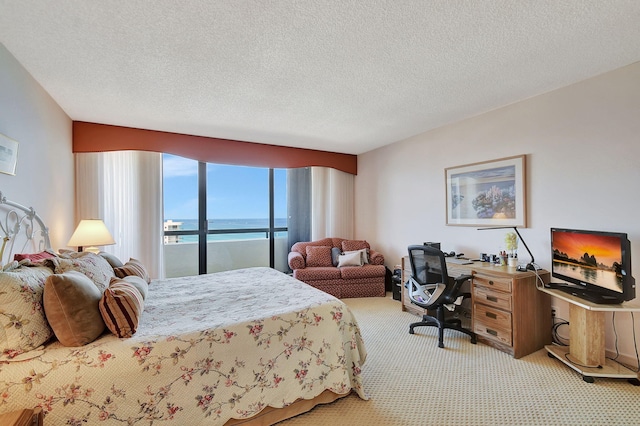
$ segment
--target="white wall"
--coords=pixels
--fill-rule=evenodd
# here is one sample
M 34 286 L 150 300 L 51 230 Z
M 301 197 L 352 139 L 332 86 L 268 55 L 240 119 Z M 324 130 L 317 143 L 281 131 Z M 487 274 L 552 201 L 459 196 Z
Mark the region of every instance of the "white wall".
M 356 183 L 356 238 L 365 238 L 386 256 L 386 266 L 393 267 L 404 256 L 408 245 L 430 241 L 441 241 L 443 250 L 453 250 L 474 256 L 481 252 L 497 253 L 503 243 L 504 231 L 477 231 L 475 227 L 445 226 L 445 195 L 444 168 L 522 154 L 527 154 L 528 228 L 520 230 L 540 266 L 550 271 L 550 227 L 560 227 L 627 232 L 632 243 L 632 263 L 635 267 L 635 276 L 640 283 L 640 62 L 636 64 L 539 96 L 401 141 L 359 156 Z M 621 352 L 635 361 L 630 313 L 615 316 Z M 607 350 L 615 349 L 610 315 L 607 319 Z M 568 320 L 568 308 L 564 302 L 553 301 L 560 315 Z M 519 257 L 527 256 L 520 244 Z M 636 325 L 640 331 L 640 318 Z
M 0 190 L 8 199 L 34 208 L 50 228 L 51 241 L 54 248 L 64 247 L 72 233 L 74 225 L 74 169 L 72 149 L 72 121 L 44 90 L 6 49 L 4 45 L 0 44 L 0 133 L 19 142 L 17 167 L 15 176 L 0 174 Z

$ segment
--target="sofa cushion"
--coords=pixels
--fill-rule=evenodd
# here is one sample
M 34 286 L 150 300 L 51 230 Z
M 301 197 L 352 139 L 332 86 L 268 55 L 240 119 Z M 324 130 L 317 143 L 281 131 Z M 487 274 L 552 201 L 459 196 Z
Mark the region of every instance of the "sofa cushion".
M 305 282 L 307 281 L 320 280 L 340 279 L 341 277 L 340 269 L 330 266 L 332 267 L 315 267 L 300 269 L 295 270 L 293 274 L 294 278 L 298 279 Z
M 331 250 L 332 265 L 334 266 L 338 266 L 339 261 L 339 257 L 342 253 L 340 248 L 336 247 L 332 247 Z
M 364 249 L 370 249 L 370 246 L 368 242 L 364 240 L 346 240 L 342 241 L 342 248 L 343 252 L 359 250 Z
M 327 246 L 332 247 L 333 243 L 332 238 L 325 238 L 317 241 L 305 242 L 298 242 L 293 245 L 291 249 L 292 252 L 297 252 L 301 254 L 306 260 L 306 246 Z
M 369 265 L 371 264 L 360 267 L 344 267 L 339 269 L 342 278 L 345 279 L 370 278 L 380 277 L 384 277 L 386 273 L 386 269 L 384 265 Z
M 351 266 L 361 266 L 364 264 L 361 252 L 357 251 L 355 251 L 339 255 L 339 261 L 338 268 L 346 267 Z
M 331 247 L 327 246 L 308 246 L 305 248 L 306 252 L 306 263 L 307 267 L 319 267 L 332 266 Z
M 369 260 L 369 249 L 363 248 L 363 249 L 351 251 L 345 251 L 344 254 L 348 254 L 357 253 L 361 256 L 362 262 L 362 264 L 366 264 L 370 263 Z

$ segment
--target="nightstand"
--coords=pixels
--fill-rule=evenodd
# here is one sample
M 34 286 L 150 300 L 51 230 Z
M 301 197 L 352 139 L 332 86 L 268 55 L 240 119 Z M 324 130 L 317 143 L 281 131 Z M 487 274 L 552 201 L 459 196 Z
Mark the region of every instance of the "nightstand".
M 43 426 L 43 420 L 44 416 L 41 408 L 36 408 L 34 409 L 23 409 L 0 415 L 0 425 L 5 426 Z

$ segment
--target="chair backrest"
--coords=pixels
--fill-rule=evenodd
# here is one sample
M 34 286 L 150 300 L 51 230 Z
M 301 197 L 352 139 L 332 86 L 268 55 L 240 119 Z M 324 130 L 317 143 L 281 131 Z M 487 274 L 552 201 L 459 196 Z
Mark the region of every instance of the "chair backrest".
M 413 245 L 408 247 L 409 255 L 413 278 L 421 285 L 440 283 L 447 285 L 449 281 L 445 257 L 443 252 L 439 249 L 430 246 L 422 245 Z

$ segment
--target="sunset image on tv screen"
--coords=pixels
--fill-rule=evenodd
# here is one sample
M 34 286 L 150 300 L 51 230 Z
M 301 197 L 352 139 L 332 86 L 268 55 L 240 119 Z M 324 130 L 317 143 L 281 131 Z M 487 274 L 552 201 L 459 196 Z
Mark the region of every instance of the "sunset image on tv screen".
M 553 265 L 554 271 L 585 282 L 606 287 L 619 292 L 622 292 L 622 279 L 620 269 L 622 262 L 622 255 L 619 237 L 614 236 L 594 235 L 586 233 L 562 232 L 554 232 L 552 244 L 553 254 Z

